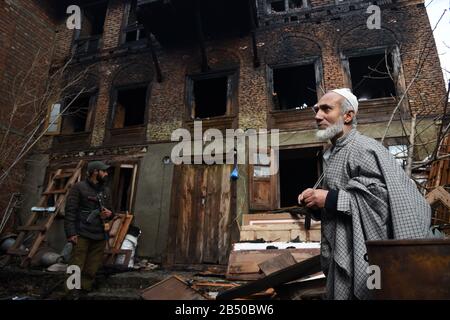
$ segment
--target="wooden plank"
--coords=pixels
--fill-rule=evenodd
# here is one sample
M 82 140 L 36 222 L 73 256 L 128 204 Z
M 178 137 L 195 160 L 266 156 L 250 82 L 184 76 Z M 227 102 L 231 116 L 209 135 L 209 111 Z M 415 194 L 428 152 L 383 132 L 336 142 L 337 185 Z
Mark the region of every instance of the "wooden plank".
M 44 192 L 43 195 L 47 195 L 62 194 L 66 193 L 66 190 L 64 189 L 60 189 L 56 190 L 51 190 L 47 192 Z
M 275 288 L 278 297 L 283 300 L 301 300 L 314 298 L 311 296 L 315 294 L 317 300 L 321 296 L 325 294 L 326 278 L 320 278 L 316 279 L 303 281 L 296 281 L 289 283 L 281 285 Z
M 273 273 L 263 278 L 218 294 L 216 300 L 226 300 L 249 296 L 254 293 L 261 292 L 270 288 L 273 288 L 285 283 L 296 280 L 301 278 L 321 271 L 320 260 L 320 254 L 311 258 Z
M 45 231 L 47 230 L 46 226 L 38 225 L 40 226 L 22 226 L 17 228 L 18 231 Z
M 133 218 L 133 215 L 131 214 L 126 214 L 123 218 L 123 222 L 120 228 L 120 230 L 117 236 L 116 235 L 116 239 L 114 247 L 116 249 L 120 249 L 123 242 L 125 238 Z
M 287 252 L 283 254 L 282 254 L 258 264 L 258 265 L 261 270 L 266 276 L 270 274 L 280 270 L 288 267 L 297 263 L 297 262 L 291 253 L 292 252 Z
M 208 263 L 218 263 L 218 233 L 217 229 L 219 228 L 218 223 L 218 214 L 219 216 L 218 207 L 218 192 L 216 186 L 214 173 L 217 167 L 218 166 L 208 166 L 206 170 L 207 173 L 205 177 L 206 185 L 205 223 L 204 238 L 204 253 L 203 262 Z
M 231 249 L 231 225 L 233 222 L 231 215 L 232 214 L 230 204 L 231 206 L 231 188 L 230 177 L 232 166 L 230 165 L 223 165 L 217 169 L 222 169 L 217 173 L 220 177 L 219 181 L 219 193 L 217 196 L 220 202 L 219 207 L 219 214 L 220 219 L 218 222 L 219 243 L 218 254 L 219 264 L 227 264 L 228 260 L 229 253 Z
M 208 300 L 197 291 L 190 287 L 180 278 L 176 276 L 172 276 L 142 291 L 141 296 L 144 300 Z
M 254 280 L 262 278 L 264 276 L 258 264 L 288 252 L 292 255 L 296 262 L 300 262 L 319 254 L 320 254 L 320 249 L 270 249 L 266 250 L 250 250 L 232 251 L 230 255 L 226 276 L 226 279 L 231 280 Z
M 245 226 L 249 225 L 252 223 L 258 224 L 266 220 L 270 220 L 270 224 L 278 223 L 277 220 L 281 220 L 283 224 L 288 224 L 292 223 L 301 225 L 304 224 L 304 218 L 298 216 L 298 215 L 287 213 L 266 213 L 262 214 L 244 214 L 242 218 L 243 220 L 242 225 Z
M 435 188 L 432 192 L 428 193 L 426 197 L 427 202 L 432 206 L 439 202 L 443 204 L 445 206 L 450 210 L 450 195 L 442 186 L 438 186 L 440 187 Z

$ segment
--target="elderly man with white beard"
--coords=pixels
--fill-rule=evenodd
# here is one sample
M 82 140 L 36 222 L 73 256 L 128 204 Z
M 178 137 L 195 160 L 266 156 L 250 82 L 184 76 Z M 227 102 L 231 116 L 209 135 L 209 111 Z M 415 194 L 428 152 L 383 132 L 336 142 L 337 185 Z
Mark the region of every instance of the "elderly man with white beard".
M 324 154 L 324 181 L 321 189 L 306 189 L 298 197 L 299 203 L 314 210 L 313 218 L 321 221 L 322 234 L 321 245 L 321 262 L 323 271 L 327 278 L 326 287 L 328 299 L 372 299 L 372 294 L 367 285 L 369 275 L 366 271 L 369 263 L 364 259 L 366 251 L 365 241 L 372 240 L 429 238 L 433 236 L 430 230 L 431 220 L 431 208 L 396 160 L 383 145 L 373 139 L 360 134 L 356 129 L 356 115 L 358 111 L 358 101 L 348 88 L 328 91 L 313 108 L 316 113 L 315 119 L 318 127 L 317 138 L 323 141 L 331 140 L 331 146 Z

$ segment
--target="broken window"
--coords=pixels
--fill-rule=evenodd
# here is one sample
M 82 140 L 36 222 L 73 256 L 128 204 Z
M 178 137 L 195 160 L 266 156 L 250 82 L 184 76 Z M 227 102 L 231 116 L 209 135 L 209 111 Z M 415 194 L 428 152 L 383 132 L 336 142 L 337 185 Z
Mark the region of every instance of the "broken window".
M 80 96 L 72 101 L 71 99 L 67 102 L 68 106 L 63 113 L 63 117 L 61 133 L 68 134 L 86 132 L 90 130 L 89 122 L 91 113 L 90 110 L 91 103 L 93 96 L 89 95 L 84 96 Z
M 103 32 L 107 9 L 108 1 L 99 1 L 82 7 L 82 19 L 81 30 L 77 31 L 78 33 L 75 42 L 75 53 L 79 54 L 86 53 L 94 53 L 99 49 L 101 36 Z
M 135 42 L 147 38 L 146 32 L 142 24 L 139 24 L 137 16 L 137 0 L 133 0 L 128 3 L 128 12 L 126 26 L 124 31 L 125 33 L 125 43 Z
M 307 0 L 267 0 L 267 5 L 268 13 L 276 13 L 285 12 L 289 10 L 292 10 L 299 9 L 307 7 Z
M 113 128 L 122 128 L 132 126 L 142 125 L 145 123 L 145 119 L 147 88 L 146 86 L 142 87 L 127 89 L 121 89 L 117 90 L 117 96 L 116 101 L 113 107 Z
M 273 68 L 273 100 L 274 110 L 300 109 L 304 109 L 315 104 L 317 100 L 316 85 L 316 77 L 314 64 L 309 64 L 300 66 Z
M 271 12 L 282 12 L 286 11 L 285 2 L 285 0 L 278 0 L 276 1 L 271 1 L 270 4 L 270 8 Z
M 320 174 L 321 166 L 321 149 L 317 148 L 303 148 L 301 149 L 285 149 L 279 151 L 279 162 L 280 206 L 281 208 L 294 206 L 298 204 L 298 195 L 304 190 L 308 188 L 312 188 L 315 184 Z
M 236 102 L 236 93 L 237 73 L 234 71 L 227 71 L 211 74 L 202 74 L 188 77 L 187 82 L 187 103 L 190 108 L 191 119 L 202 119 L 227 115 L 231 115 L 233 106 Z
M 366 100 L 387 97 L 396 96 L 396 91 L 394 82 L 392 55 L 390 54 L 381 53 L 371 55 L 352 57 L 348 58 L 353 92 L 361 100 Z
M 104 26 L 106 16 L 108 1 L 98 1 L 94 3 L 83 7 L 82 8 L 82 12 L 83 16 L 81 32 L 80 36 L 94 36 L 103 34 Z
M 306 5 L 306 1 L 302 0 L 288 0 L 289 9 L 296 9 L 301 8 Z

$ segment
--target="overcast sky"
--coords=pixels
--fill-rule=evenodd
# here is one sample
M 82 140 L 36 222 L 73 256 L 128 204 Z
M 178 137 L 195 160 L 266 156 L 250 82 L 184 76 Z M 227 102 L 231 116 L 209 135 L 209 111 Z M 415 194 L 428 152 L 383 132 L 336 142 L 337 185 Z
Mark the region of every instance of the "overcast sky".
M 450 6 L 450 0 L 426 0 L 425 3 L 432 28 L 434 28 L 439 20 L 439 19 L 445 10 L 445 13 L 442 19 L 439 23 L 434 33 L 435 40 L 440 58 L 441 64 L 442 69 L 443 67 L 444 78 L 447 84 L 450 77 L 450 14 L 449 10 Z

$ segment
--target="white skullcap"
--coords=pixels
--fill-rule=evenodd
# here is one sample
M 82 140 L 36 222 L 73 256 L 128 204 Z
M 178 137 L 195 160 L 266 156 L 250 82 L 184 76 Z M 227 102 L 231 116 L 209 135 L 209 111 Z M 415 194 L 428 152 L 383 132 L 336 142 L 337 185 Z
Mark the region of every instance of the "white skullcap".
M 341 89 L 337 89 L 331 90 L 331 91 L 336 93 L 344 97 L 351 105 L 355 113 L 355 115 L 358 111 L 358 101 L 357 97 L 353 94 L 349 88 L 339 88 Z

